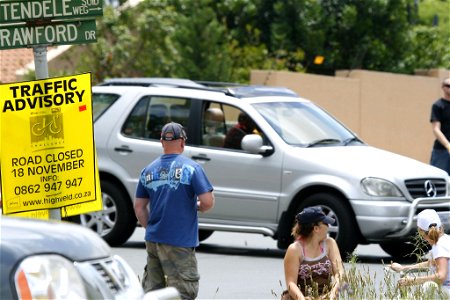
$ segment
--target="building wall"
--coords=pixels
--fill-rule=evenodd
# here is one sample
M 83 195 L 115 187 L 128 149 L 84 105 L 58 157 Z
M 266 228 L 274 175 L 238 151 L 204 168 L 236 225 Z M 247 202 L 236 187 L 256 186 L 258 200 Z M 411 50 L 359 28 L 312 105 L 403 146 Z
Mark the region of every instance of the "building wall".
M 441 69 L 424 72 L 419 75 L 406 75 L 359 70 L 347 71 L 338 71 L 335 76 L 326 76 L 280 71 L 264 71 L 256 70 L 251 72 L 251 83 L 287 87 L 297 92 L 300 96 L 311 100 L 332 114 L 368 144 L 416 159 L 423 162 L 428 163 L 434 138 L 429 121 L 432 103 L 442 96 L 441 82 L 445 78 L 450 76 L 450 71 Z

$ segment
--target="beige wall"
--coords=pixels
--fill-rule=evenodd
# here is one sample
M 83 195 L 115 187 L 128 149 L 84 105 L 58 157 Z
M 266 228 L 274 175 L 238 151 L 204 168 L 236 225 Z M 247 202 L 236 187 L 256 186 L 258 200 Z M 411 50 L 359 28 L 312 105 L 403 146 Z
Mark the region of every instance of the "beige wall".
M 429 121 L 431 106 L 434 101 L 442 96 L 441 83 L 443 79 L 450 76 L 450 70 L 439 70 L 423 71 L 418 75 L 405 75 L 357 70 L 336 72 L 336 76 L 327 76 L 288 72 L 262 71 L 255 70 L 251 74 L 251 83 L 287 87 L 297 92 L 300 96 L 311 100 L 332 114 L 353 131 L 368 144 L 400 154 L 428 163 L 434 138 Z

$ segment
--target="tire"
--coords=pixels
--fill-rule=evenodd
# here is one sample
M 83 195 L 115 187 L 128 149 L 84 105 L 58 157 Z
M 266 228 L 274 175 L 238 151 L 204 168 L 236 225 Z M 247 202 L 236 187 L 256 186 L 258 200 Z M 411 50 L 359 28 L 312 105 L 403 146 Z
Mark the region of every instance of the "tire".
M 396 260 L 407 259 L 416 259 L 418 255 L 420 257 L 427 253 L 431 248 L 427 245 L 423 244 L 419 245 L 415 245 L 414 242 L 406 241 L 391 241 L 389 242 L 383 242 L 379 244 L 382 249 Z
M 213 233 L 215 231 L 211 230 L 199 230 L 199 240 L 200 242 L 205 240 L 210 237 Z
M 114 184 L 108 181 L 101 181 L 101 186 L 103 206 L 103 210 L 102 211 L 85 214 L 80 215 L 80 224 L 93 230 L 99 234 L 110 246 L 119 246 L 125 243 L 132 235 L 137 225 L 137 220 L 135 216 L 134 209 L 131 202 L 126 195 L 125 192 Z
M 297 213 L 309 206 L 320 206 L 326 215 L 335 219 L 336 220 L 335 224 L 329 226 L 329 236 L 336 240 L 343 260 L 353 253 L 359 242 L 359 231 L 351 210 L 341 197 L 327 193 L 318 193 L 310 196 L 305 199 L 298 208 Z

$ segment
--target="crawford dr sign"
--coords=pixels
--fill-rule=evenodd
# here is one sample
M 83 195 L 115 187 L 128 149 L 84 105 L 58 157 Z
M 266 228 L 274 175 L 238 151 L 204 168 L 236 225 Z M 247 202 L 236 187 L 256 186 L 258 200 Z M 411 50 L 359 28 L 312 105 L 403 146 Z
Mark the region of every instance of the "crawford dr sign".
M 95 20 L 81 20 L 83 21 L 69 22 L 56 22 L 43 25 L 38 25 L 30 26 L 26 25 L 0 26 L 0 49 L 21 48 L 21 47 L 45 44 L 51 45 L 64 44 L 73 44 L 90 43 L 96 41 L 96 24 Z
M 103 14 L 101 0 L 42 0 L 12 1 L 7 0 L 5 1 L 0 1 L 0 23 L 14 23 L 28 21 L 48 19 L 65 19 L 82 18 L 100 16 Z

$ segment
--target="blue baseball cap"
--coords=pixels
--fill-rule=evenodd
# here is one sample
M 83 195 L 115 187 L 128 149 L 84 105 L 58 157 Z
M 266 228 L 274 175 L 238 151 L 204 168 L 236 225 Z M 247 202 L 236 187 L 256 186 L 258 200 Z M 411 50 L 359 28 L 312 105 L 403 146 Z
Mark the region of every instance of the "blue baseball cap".
M 320 222 L 320 221 L 327 224 L 333 224 L 336 222 L 333 218 L 326 216 L 320 207 L 316 206 L 317 207 L 308 207 L 304 208 L 301 212 L 296 215 L 296 221 L 301 224 L 310 224 Z
M 187 136 L 185 131 L 182 125 L 178 123 L 172 122 L 165 124 L 162 129 L 161 134 L 161 139 L 165 141 L 172 141 L 180 139 L 187 139 Z

